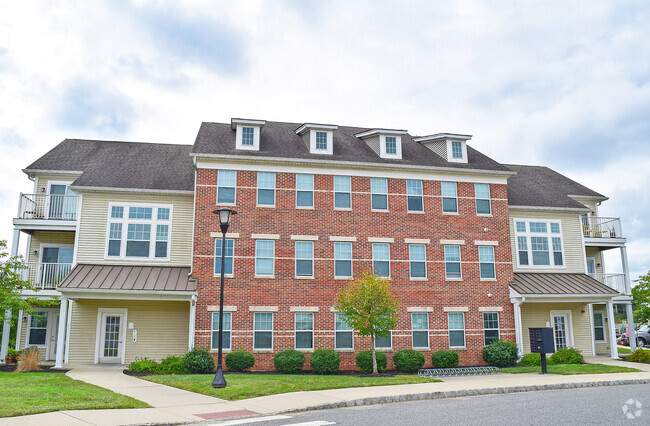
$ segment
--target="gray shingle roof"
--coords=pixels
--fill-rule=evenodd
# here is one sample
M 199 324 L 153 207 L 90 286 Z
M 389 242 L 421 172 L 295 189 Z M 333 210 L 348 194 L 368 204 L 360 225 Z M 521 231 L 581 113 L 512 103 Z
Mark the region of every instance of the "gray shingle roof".
M 196 280 L 190 280 L 190 267 L 150 266 L 107 265 L 78 264 L 57 288 L 67 290 L 88 290 L 86 289 L 133 291 L 141 290 L 156 291 L 197 291 L 197 285 Z
M 546 167 L 540 166 L 534 166 L 508 164 L 504 165 L 517 173 L 508 179 L 508 192 L 509 206 L 523 206 L 569 208 L 584 208 L 584 205 L 569 197 L 571 195 L 606 198 L 602 195 Z
M 365 142 L 353 135 L 372 129 L 364 128 L 340 126 L 333 133 L 333 155 L 311 154 L 301 138 L 294 132 L 304 123 L 267 122 L 260 129 L 260 151 L 243 151 L 235 149 L 235 131 L 231 129 L 231 124 L 204 122 L 200 128 L 192 152 L 198 154 L 212 154 L 272 157 L 294 159 L 312 159 L 383 164 L 395 164 L 472 169 L 509 172 L 508 168 L 468 146 L 468 163 L 449 163 L 426 147 L 412 140 L 415 137 L 407 134 L 402 137 L 402 160 L 383 159 L 371 150 Z
M 571 273 L 514 273 L 514 282 L 509 285 L 522 296 L 527 294 L 534 295 L 555 294 L 578 295 L 618 295 L 618 292 L 604 284 L 585 274 Z
M 194 170 L 190 156 L 191 145 L 182 145 L 92 140 L 66 139 L 26 168 L 26 170 L 83 171 L 82 175 L 74 182 L 72 186 L 187 191 L 193 191 Z

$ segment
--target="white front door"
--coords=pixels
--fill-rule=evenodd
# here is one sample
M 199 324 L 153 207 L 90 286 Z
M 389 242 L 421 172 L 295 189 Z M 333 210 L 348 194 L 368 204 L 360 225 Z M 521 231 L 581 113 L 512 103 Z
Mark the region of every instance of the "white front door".
M 555 345 L 556 350 L 570 346 L 569 335 L 569 314 L 553 314 L 552 317 L 553 321 L 553 325 Z
M 124 314 L 120 313 L 103 313 L 101 319 L 100 347 L 99 360 L 100 363 L 121 363 L 124 346 L 123 336 L 124 324 Z
M 587 271 L 588 275 L 595 279 L 596 275 L 596 261 L 594 257 L 589 257 L 585 260 L 587 260 Z
M 48 332 L 49 338 L 49 342 L 47 354 L 47 360 L 56 360 L 56 355 L 58 340 L 59 317 L 59 313 L 57 311 L 56 313 L 52 312 L 51 319 L 48 325 L 49 330 Z

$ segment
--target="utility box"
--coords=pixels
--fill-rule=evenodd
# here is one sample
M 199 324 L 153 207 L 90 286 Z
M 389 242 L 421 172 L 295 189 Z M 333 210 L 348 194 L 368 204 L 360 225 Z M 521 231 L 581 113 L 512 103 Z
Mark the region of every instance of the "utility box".
M 554 353 L 555 351 L 553 332 L 553 329 L 549 327 L 540 327 L 538 328 L 529 328 L 529 332 L 531 351 L 533 353 L 543 353 L 541 354 Z

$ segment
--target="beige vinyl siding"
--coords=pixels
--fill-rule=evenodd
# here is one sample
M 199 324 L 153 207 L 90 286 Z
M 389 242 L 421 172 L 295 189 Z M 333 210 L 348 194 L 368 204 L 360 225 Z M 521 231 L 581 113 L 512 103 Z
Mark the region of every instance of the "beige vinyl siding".
M 27 334 L 30 328 L 31 317 L 24 312 L 22 312 L 22 316 L 17 320 L 22 321 L 19 339 L 18 342 L 18 350 L 23 350 L 30 345 L 26 345 L 27 339 Z M 50 345 L 52 334 L 49 332 L 55 330 L 49 326 L 51 325 L 49 321 L 54 321 L 55 316 L 59 313 L 59 307 L 54 308 L 35 308 L 35 311 L 45 311 L 49 312 L 48 318 L 48 333 L 46 336 L 46 345 Z M 40 361 L 46 361 L 47 347 L 38 347 L 38 356 Z M 49 356 L 50 360 L 55 359 L 55 354 L 50 352 Z M 23 321 L 24 317 L 28 318 L 24 321 Z
M 541 213 L 535 212 L 518 211 L 510 211 L 510 232 L 514 272 L 529 272 L 546 273 L 550 272 L 567 273 L 585 273 L 585 266 L 584 249 L 582 237 L 582 226 L 579 214 Z M 517 250 L 514 223 L 515 219 L 528 219 L 557 220 L 561 221 L 562 240 L 565 264 L 565 268 L 555 267 L 518 267 L 517 258 Z
M 127 309 L 126 321 L 123 326 L 126 327 L 126 346 L 125 363 L 130 363 L 137 357 L 147 357 L 152 359 L 159 360 L 169 355 L 180 355 L 186 353 L 188 349 L 189 327 L 189 302 L 163 301 L 140 301 L 94 300 L 78 300 L 73 303 L 71 322 L 70 326 L 69 363 L 94 363 L 97 334 L 98 308 L 111 309 Z M 133 342 L 133 330 L 128 329 L 128 323 L 133 323 L 134 328 L 137 332 L 137 342 Z
M 27 259 L 29 263 L 36 263 L 40 262 L 41 252 L 40 244 L 63 245 L 74 245 L 75 236 L 75 232 L 71 231 L 35 231 L 31 238 L 30 246 L 28 249 L 28 255 Z M 34 251 L 38 251 L 38 253 L 34 255 Z
M 70 185 L 76 178 L 63 177 L 59 176 L 50 176 L 44 175 L 42 176 L 38 176 L 37 187 L 37 194 L 48 194 L 48 187 L 50 182 L 55 182 L 59 183 L 64 182 Z
M 522 303 L 521 308 L 523 339 L 523 353 L 530 353 L 529 327 L 546 327 L 547 323 L 552 326 L 550 315 L 551 311 L 571 311 L 571 327 L 573 335 L 573 346 L 582 351 L 583 355 L 590 356 L 593 354 L 591 331 L 591 322 L 589 316 L 589 312 L 588 305 L 583 303 Z
M 603 270 L 602 253 L 600 249 L 595 247 L 585 247 L 586 258 L 587 257 L 588 258 L 592 257 L 595 258 L 596 266 L 596 273 L 598 274 L 602 274 Z
M 116 264 L 161 265 L 187 266 L 191 264 L 191 258 L 193 215 L 193 198 L 189 196 L 158 196 L 141 194 L 106 194 L 84 193 L 83 198 L 77 252 L 77 263 Z M 173 204 L 171 233 L 170 256 L 170 261 L 146 260 L 105 259 L 107 225 L 109 210 L 110 202 L 132 203 Z

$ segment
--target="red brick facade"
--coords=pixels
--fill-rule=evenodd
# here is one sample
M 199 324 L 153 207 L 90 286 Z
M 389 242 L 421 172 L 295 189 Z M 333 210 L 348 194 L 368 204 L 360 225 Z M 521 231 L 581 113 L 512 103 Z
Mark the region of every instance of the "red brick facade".
M 355 276 L 371 269 L 372 249 L 368 237 L 395 238 L 390 246 L 392 290 L 400 299 L 400 316 L 393 338 L 393 350 L 411 348 L 411 316 L 407 312 L 407 307 L 429 307 L 430 350 L 423 351 L 430 367 L 430 354 L 435 350 L 448 349 L 447 314 L 443 310 L 444 306 L 465 308 L 466 349 L 459 350 L 461 365 L 482 365 L 481 350 L 484 346 L 483 321 L 479 307 L 500 307 L 499 318 L 500 335 L 503 340 L 514 340 L 514 319 L 508 284 L 513 278 L 508 219 L 506 184 L 490 184 L 492 216 L 476 216 L 473 183 L 458 182 L 458 215 L 442 215 L 441 186 L 439 181 L 423 181 L 424 214 L 407 213 L 405 179 L 388 178 L 389 213 L 371 211 L 370 178 L 352 176 L 352 211 L 333 210 L 333 176 L 316 174 L 314 178 L 314 209 L 296 209 L 295 204 L 295 173 L 276 173 L 276 208 L 256 207 L 256 171 L 237 171 L 236 210 L 228 233 L 239 233 L 234 250 L 234 277 L 225 280 L 224 304 L 238 308 L 232 315 L 232 348 L 253 351 L 253 314 L 248 306 L 278 306 L 274 319 L 273 353 L 256 353 L 256 369 L 272 369 L 272 354 L 294 346 L 294 314 L 289 307 L 319 307 L 314 314 L 314 348 L 334 348 L 334 314 L 331 310 L 336 294 L 348 281 L 334 279 L 334 243 L 329 240 L 329 236 L 353 236 L 353 271 Z M 217 170 L 198 168 L 197 175 L 193 274 L 198 280 L 195 345 L 209 348 L 211 339 L 211 313 L 206 308 L 219 304 L 219 277 L 214 276 L 214 239 L 209 234 L 219 231 L 218 220 L 212 212 L 216 207 Z M 250 234 L 259 234 L 280 234 L 275 247 L 275 278 L 255 278 L 255 243 Z M 295 279 L 294 244 L 291 235 L 319 236 L 314 243 L 314 279 Z M 426 248 L 428 281 L 412 281 L 409 277 L 408 246 L 404 238 L 431 239 Z M 462 281 L 446 281 L 445 276 L 444 249 L 441 240 L 461 240 Z M 478 250 L 475 240 L 495 241 L 496 281 L 481 281 L 479 277 Z M 341 369 L 355 369 L 354 353 L 369 348 L 371 338 L 354 336 L 354 352 L 341 352 Z M 389 368 L 392 368 L 392 358 L 389 352 Z

